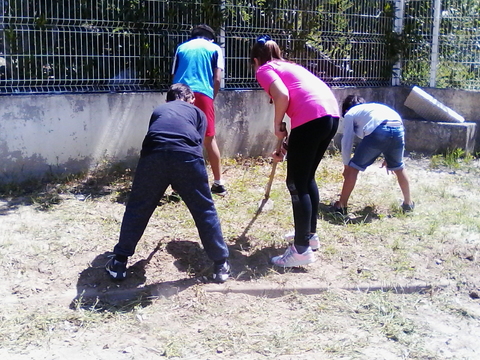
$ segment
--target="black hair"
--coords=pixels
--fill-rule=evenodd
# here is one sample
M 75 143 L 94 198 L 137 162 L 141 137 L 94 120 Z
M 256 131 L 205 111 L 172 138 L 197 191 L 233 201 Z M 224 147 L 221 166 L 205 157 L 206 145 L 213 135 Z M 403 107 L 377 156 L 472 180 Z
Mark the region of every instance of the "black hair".
M 357 95 L 348 95 L 343 102 L 342 107 L 342 116 L 344 116 L 348 111 L 348 110 L 357 105 L 365 103 L 365 99 Z
M 191 38 L 205 38 L 209 40 L 215 40 L 215 32 L 210 26 L 203 24 L 201 24 L 194 27 L 191 32 Z
M 189 86 L 181 83 L 177 83 L 172 85 L 171 85 L 167 93 L 166 97 L 166 101 L 168 102 L 177 100 L 181 100 L 187 102 L 191 101 L 194 97 L 194 96 L 193 92 Z

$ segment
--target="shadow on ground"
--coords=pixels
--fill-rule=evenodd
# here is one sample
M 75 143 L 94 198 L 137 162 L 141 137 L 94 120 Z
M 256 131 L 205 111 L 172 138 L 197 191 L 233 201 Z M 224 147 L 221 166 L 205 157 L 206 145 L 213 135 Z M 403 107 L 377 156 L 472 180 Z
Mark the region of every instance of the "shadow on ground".
M 229 247 L 230 251 L 230 262 L 232 266 L 232 278 L 238 281 L 250 281 L 254 279 L 259 279 L 269 274 L 276 273 L 306 273 L 307 271 L 305 267 L 286 268 L 288 269 L 274 267 L 271 263 L 271 258 L 284 253 L 286 247 L 279 248 L 272 246 L 257 249 L 250 253 L 251 248 L 250 237 L 247 235 L 236 239 L 235 244 Z
M 251 238 L 249 232 L 251 228 L 259 216 L 264 211 L 268 211 L 268 207 L 271 205 L 267 199 L 263 199 L 254 215 L 243 231 L 238 237 L 234 239 L 235 243 L 229 247 L 230 253 L 230 261 L 232 268 L 232 277 L 238 281 L 249 281 L 253 279 L 258 279 L 267 275 L 273 272 L 278 273 L 304 273 L 308 271 L 303 267 L 285 269 L 274 267 L 270 261 L 272 257 L 283 254 L 285 248 L 279 249 L 273 246 L 265 247 L 255 250 L 251 252 L 252 247 Z
M 332 206 L 320 203 L 319 206 L 319 217 L 328 222 L 332 224 L 338 225 L 355 224 L 366 223 L 370 223 L 374 220 L 379 220 L 380 218 L 379 214 L 376 209 L 370 206 L 367 206 L 360 210 L 354 212 L 350 212 L 346 215 L 344 215 L 330 211 Z
M 212 274 L 212 263 L 198 242 L 181 240 L 175 240 L 169 242 L 166 246 L 165 250 L 175 258 L 174 264 L 180 272 L 184 272 L 194 277 L 201 277 L 205 281 L 207 281 L 207 277 Z
M 130 311 L 139 306 L 144 307 L 150 305 L 153 299 L 160 297 L 169 297 L 177 294 L 198 283 L 198 280 L 194 278 L 187 278 L 174 281 L 169 281 L 142 286 L 146 281 L 145 268 L 159 249 L 158 245 L 147 258 L 143 259 L 128 267 L 126 280 L 118 281 L 113 281 L 105 270 L 106 263 L 113 254 L 108 252 L 99 255 L 94 259 L 89 267 L 81 272 L 77 284 L 77 294 L 70 304 L 70 308 L 75 309 L 83 309 L 95 311 Z
M 147 258 L 139 261 L 127 268 L 127 278 L 122 281 L 112 281 L 105 269 L 106 263 L 113 254 L 109 251 L 96 256 L 88 268 L 81 272 L 77 282 L 77 294 L 69 306 L 74 309 L 82 308 L 90 310 L 129 311 L 138 306 L 147 306 L 151 304 L 153 299 L 159 297 L 170 297 L 195 285 L 211 282 L 212 262 L 198 242 L 181 240 L 171 240 L 162 249 L 175 259 L 173 263 L 179 272 L 185 273 L 187 277 L 177 280 L 144 285 L 147 281 L 145 268 L 152 260 L 163 244 L 161 240 Z M 237 281 L 248 281 L 261 278 L 272 273 L 307 273 L 307 269 L 303 267 L 283 269 L 271 266 L 270 259 L 274 256 L 282 254 L 284 248 L 279 249 L 273 246 L 253 250 L 252 239 L 248 233 L 250 229 L 262 211 L 264 202 L 259 208 L 243 231 L 238 237 L 233 239 L 234 244 L 229 245 L 231 270 L 231 278 Z M 366 223 L 379 218 L 378 214 L 371 207 L 367 207 L 355 213 L 356 217 L 346 217 L 336 214 L 327 213 L 327 206 L 321 206 L 320 211 L 325 216 L 325 220 L 338 224 L 355 223 Z M 162 201 L 179 201 L 176 199 L 171 199 L 167 197 Z

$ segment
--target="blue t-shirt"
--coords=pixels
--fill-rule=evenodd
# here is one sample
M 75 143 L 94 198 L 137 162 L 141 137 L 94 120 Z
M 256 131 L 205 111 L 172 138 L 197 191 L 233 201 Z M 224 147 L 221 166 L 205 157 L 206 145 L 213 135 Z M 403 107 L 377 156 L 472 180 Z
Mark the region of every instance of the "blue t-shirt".
M 173 76 L 173 83 L 182 83 L 187 85 L 195 92 L 201 93 L 213 99 L 214 92 L 213 85 L 213 80 L 214 70 L 218 68 L 224 70 L 224 59 L 222 51 L 220 47 L 212 42 L 203 38 L 194 38 L 178 46 L 174 59 L 172 71 Z

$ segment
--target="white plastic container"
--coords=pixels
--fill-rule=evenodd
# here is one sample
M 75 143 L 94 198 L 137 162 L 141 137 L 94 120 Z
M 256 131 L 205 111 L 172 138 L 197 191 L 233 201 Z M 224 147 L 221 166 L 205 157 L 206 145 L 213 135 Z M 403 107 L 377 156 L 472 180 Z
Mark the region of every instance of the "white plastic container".
M 454 122 L 459 123 L 465 121 L 464 117 L 435 99 L 435 98 L 418 87 L 414 86 L 404 103 L 404 105 L 413 110 L 424 119 L 429 121 L 446 122 Z

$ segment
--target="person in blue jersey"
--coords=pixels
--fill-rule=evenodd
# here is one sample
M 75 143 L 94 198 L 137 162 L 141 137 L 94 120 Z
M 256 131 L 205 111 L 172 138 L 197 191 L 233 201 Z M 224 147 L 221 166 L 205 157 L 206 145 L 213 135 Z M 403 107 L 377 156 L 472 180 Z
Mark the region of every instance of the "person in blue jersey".
M 344 167 L 344 182 L 339 200 L 334 203 L 331 210 L 346 215 L 348 200 L 355 186 L 359 171 L 365 171 L 382 153 L 385 159 L 381 167 L 386 166 L 387 173 L 391 171 L 395 173 L 404 198 L 401 208 L 405 212 L 413 211 L 415 205 L 411 198 L 409 181 L 404 167 L 403 158 L 405 146 L 403 122 L 400 115 L 395 111 L 386 105 L 377 103 L 366 103 L 362 97 L 355 95 L 348 95 L 343 102 L 342 107 L 343 122 L 344 130 L 341 144 Z M 361 141 L 356 147 L 353 158 L 351 154 L 355 135 L 359 137 Z
M 214 100 L 219 92 L 224 64 L 224 58 L 222 50 L 218 45 L 214 43 L 215 37 L 215 33 L 213 29 L 207 25 L 202 24 L 193 28 L 191 32 L 191 38 L 177 47 L 173 62 L 172 72 L 173 76 L 173 82 L 186 84 L 192 89 L 195 95 L 195 100 L 194 104 L 202 110 L 207 116 L 207 127 L 204 144 L 212 171 L 214 179 L 211 189 L 212 193 L 223 196 L 227 193 L 222 175 L 221 166 L 221 155 L 216 141 Z
M 227 260 L 229 252 L 222 233 L 220 223 L 209 186 L 203 154 L 203 141 L 206 128 L 206 116 L 200 109 L 192 104 L 195 99 L 193 92 L 186 84 L 173 84 L 167 92 L 166 103 L 155 108 L 150 119 L 149 128 L 143 142 L 139 161 L 136 170 L 131 192 L 122 221 L 119 239 L 113 250 L 114 255 L 105 266 L 112 279 L 121 280 L 127 276 L 127 259 L 134 254 L 136 246 L 143 234 L 150 218 L 169 185 L 175 189 L 184 201 L 193 217 L 203 246 L 208 256 L 214 263 L 213 278 L 214 282 L 225 282 L 229 276 L 230 268 Z

